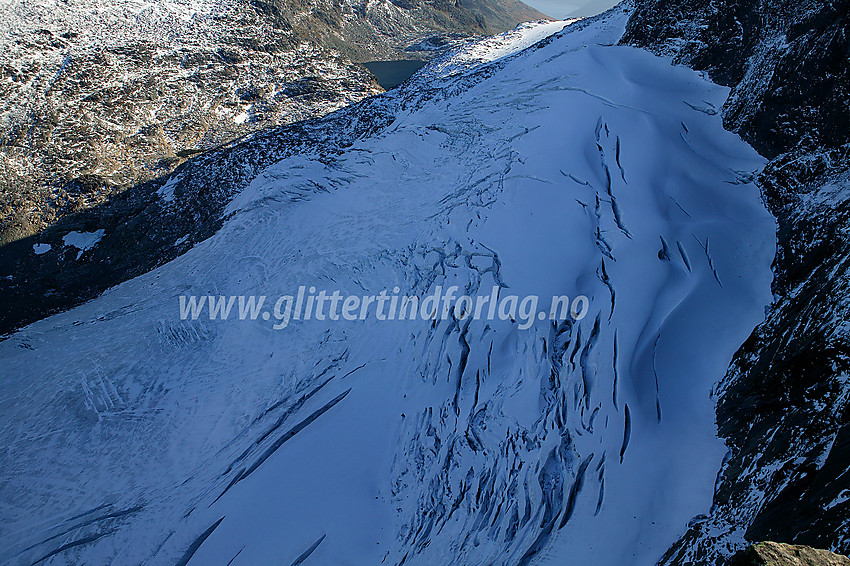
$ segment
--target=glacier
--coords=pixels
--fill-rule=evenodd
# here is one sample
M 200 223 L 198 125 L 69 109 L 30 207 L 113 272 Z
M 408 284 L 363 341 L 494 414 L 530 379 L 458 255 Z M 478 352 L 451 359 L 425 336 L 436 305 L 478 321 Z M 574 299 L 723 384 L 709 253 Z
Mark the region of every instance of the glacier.
M 695 518 L 709 512 L 715 478 L 726 450 L 715 434 L 713 387 L 770 302 L 776 227 L 753 181 L 765 160 L 723 126 L 717 111 L 729 93 L 699 74 L 639 49 L 616 45 L 629 12 L 625 5 L 597 18 L 573 23 L 528 47 L 535 25 L 463 49 L 425 67 L 409 84 L 384 96 L 395 120 L 339 152 L 306 151 L 266 167 L 227 207 L 227 218 L 219 232 L 170 263 L 111 289 L 93 301 L 28 326 L 0 344 L 0 564 L 654 564 Z M 590 297 L 590 314 L 581 321 L 540 321 L 523 331 L 511 320 L 295 321 L 276 331 L 269 320 L 179 320 L 179 295 L 285 295 L 302 285 L 366 295 L 395 286 L 422 297 L 438 286 L 457 285 L 471 296 L 499 285 L 515 295 Z M 415 93 L 431 89 L 439 94 L 420 100 Z

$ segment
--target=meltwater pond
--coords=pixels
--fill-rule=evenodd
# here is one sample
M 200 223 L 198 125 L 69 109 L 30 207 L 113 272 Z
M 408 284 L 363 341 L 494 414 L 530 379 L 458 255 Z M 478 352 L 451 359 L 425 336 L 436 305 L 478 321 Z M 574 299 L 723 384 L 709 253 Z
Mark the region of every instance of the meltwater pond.
M 417 60 L 392 60 L 390 61 L 374 61 L 362 63 L 368 70 L 375 75 L 381 87 L 387 90 L 393 89 L 405 81 L 409 78 L 428 62 Z

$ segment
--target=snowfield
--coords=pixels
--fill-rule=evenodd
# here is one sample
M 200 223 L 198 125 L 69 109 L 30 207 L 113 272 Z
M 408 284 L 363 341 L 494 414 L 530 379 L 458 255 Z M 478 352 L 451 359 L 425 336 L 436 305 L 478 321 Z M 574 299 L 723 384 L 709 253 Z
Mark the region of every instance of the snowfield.
M 578 20 L 567 20 L 565 21 L 549 21 L 529 22 L 518 26 L 513 30 L 489 37 L 473 39 L 455 49 L 447 56 L 440 58 L 421 72 L 431 77 L 453 75 L 511 55 L 529 47 L 550 36 Z
M 399 102 L 394 123 L 337 154 L 297 154 L 266 169 L 228 205 L 229 217 L 219 233 L 163 267 L 116 287 L 92 302 L 29 326 L 0 344 L 0 558 L 2 564 L 264 564 L 654 564 L 697 515 L 709 513 L 715 477 L 726 449 L 715 436 L 712 385 L 722 377 L 732 355 L 764 315 L 770 292 L 775 226 L 751 180 L 764 159 L 726 130 L 716 113 L 729 91 L 641 50 L 616 45 L 628 15 L 621 10 L 575 24 L 528 49 L 520 32 L 514 50 L 497 41 L 498 59 L 450 76 L 428 67 L 406 89 L 444 88 L 445 94 L 417 106 L 404 105 L 405 88 L 384 96 Z M 437 286 L 459 285 L 468 295 L 487 294 L 495 284 L 518 296 L 588 295 L 591 311 L 580 323 L 539 321 L 524 331 L 513 321 L 295 321 L 277 332 L 269 321 L 180 321 L 179 295 L 285 295 L 302 285 L 365 295 L 398 286 L 404 294 L 426 295 Z

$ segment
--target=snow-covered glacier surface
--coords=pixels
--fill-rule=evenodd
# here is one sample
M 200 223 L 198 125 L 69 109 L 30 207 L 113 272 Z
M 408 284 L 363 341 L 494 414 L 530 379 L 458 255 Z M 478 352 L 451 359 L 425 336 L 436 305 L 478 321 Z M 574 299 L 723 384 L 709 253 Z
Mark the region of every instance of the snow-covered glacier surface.
M 455 76 L 422 71 L 417 88 L 443 88 L 443 94 L 414 106 L 403 104 L 404 90 L 386 96 L 398 101 L 394 123 L 339 153 L 298 154 L 267 168 L 231 203 L 221 232 L 163 267 L 119 286 L 79 308 L 33 324 L 0 344 L 0 563 L 53 564 L 652 564 L 711 502 L 713 482 L 726 449 L 715 437 L 711 388 L 769 304 L 775 226 L 751 180 L 764 160 L 723 126 L 717 112 L 728 91 L 639 49 L 616 46 L 626 15 L 616 12 L 593 22 L 573 24 L 546 42 Z M 540 295 L 542 309 L 554 295 L 589 296 L 591 312 L 579 322 L 537 321 L 525 331 L 514 320 L 294 321 L 279 331 L 268 321 L 179 320 L 179 295 L 285 295 L 303 285 L 361 295 L 388 289 L 425 296 L 439 285 L 486 296 L 495 284 L 511 295 Z

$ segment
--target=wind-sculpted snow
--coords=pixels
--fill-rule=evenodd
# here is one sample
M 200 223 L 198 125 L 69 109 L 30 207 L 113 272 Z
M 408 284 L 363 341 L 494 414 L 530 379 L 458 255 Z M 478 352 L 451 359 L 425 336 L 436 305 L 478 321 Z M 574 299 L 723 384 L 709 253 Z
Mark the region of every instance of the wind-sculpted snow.
M 394 121 L 336 155 L 305 152 L 270 165 L 228 205 L 228 219 L 216 235 L 163 267 L 112 289 L 96 300 L 28 327 L 0 345 L 3 369 L 0 395 L 2 556 L 5 563 L 292 564 L 648 564 L 656 561 L 696 515 L 707 512 L 724 448 L 714 436 L 711 389 L 768 304 L 775 227 L 750 179 L 763 163 L 756 153 L 696 106 L 720 106 L 728 91 L 638 49 L 611 46 L 623 27 L 622 11 L 585 23 L 493 66 L 486 78 L 458 84 L 444 96 L 396 109 Z M 179 295 L 285 295 L 304 285 L 362 295 L 394 288 L 421 296 L 454 284 L 467 295 L 488 294 L 495 284 L 518 296 L 538 295 L 545 311 L 552 296 L 589 296 L 591 313 L 581 321 L 538 321 L 526 331 L 513 320 L 293 321 L 280 331 L 270 321 L 179 320 Z

